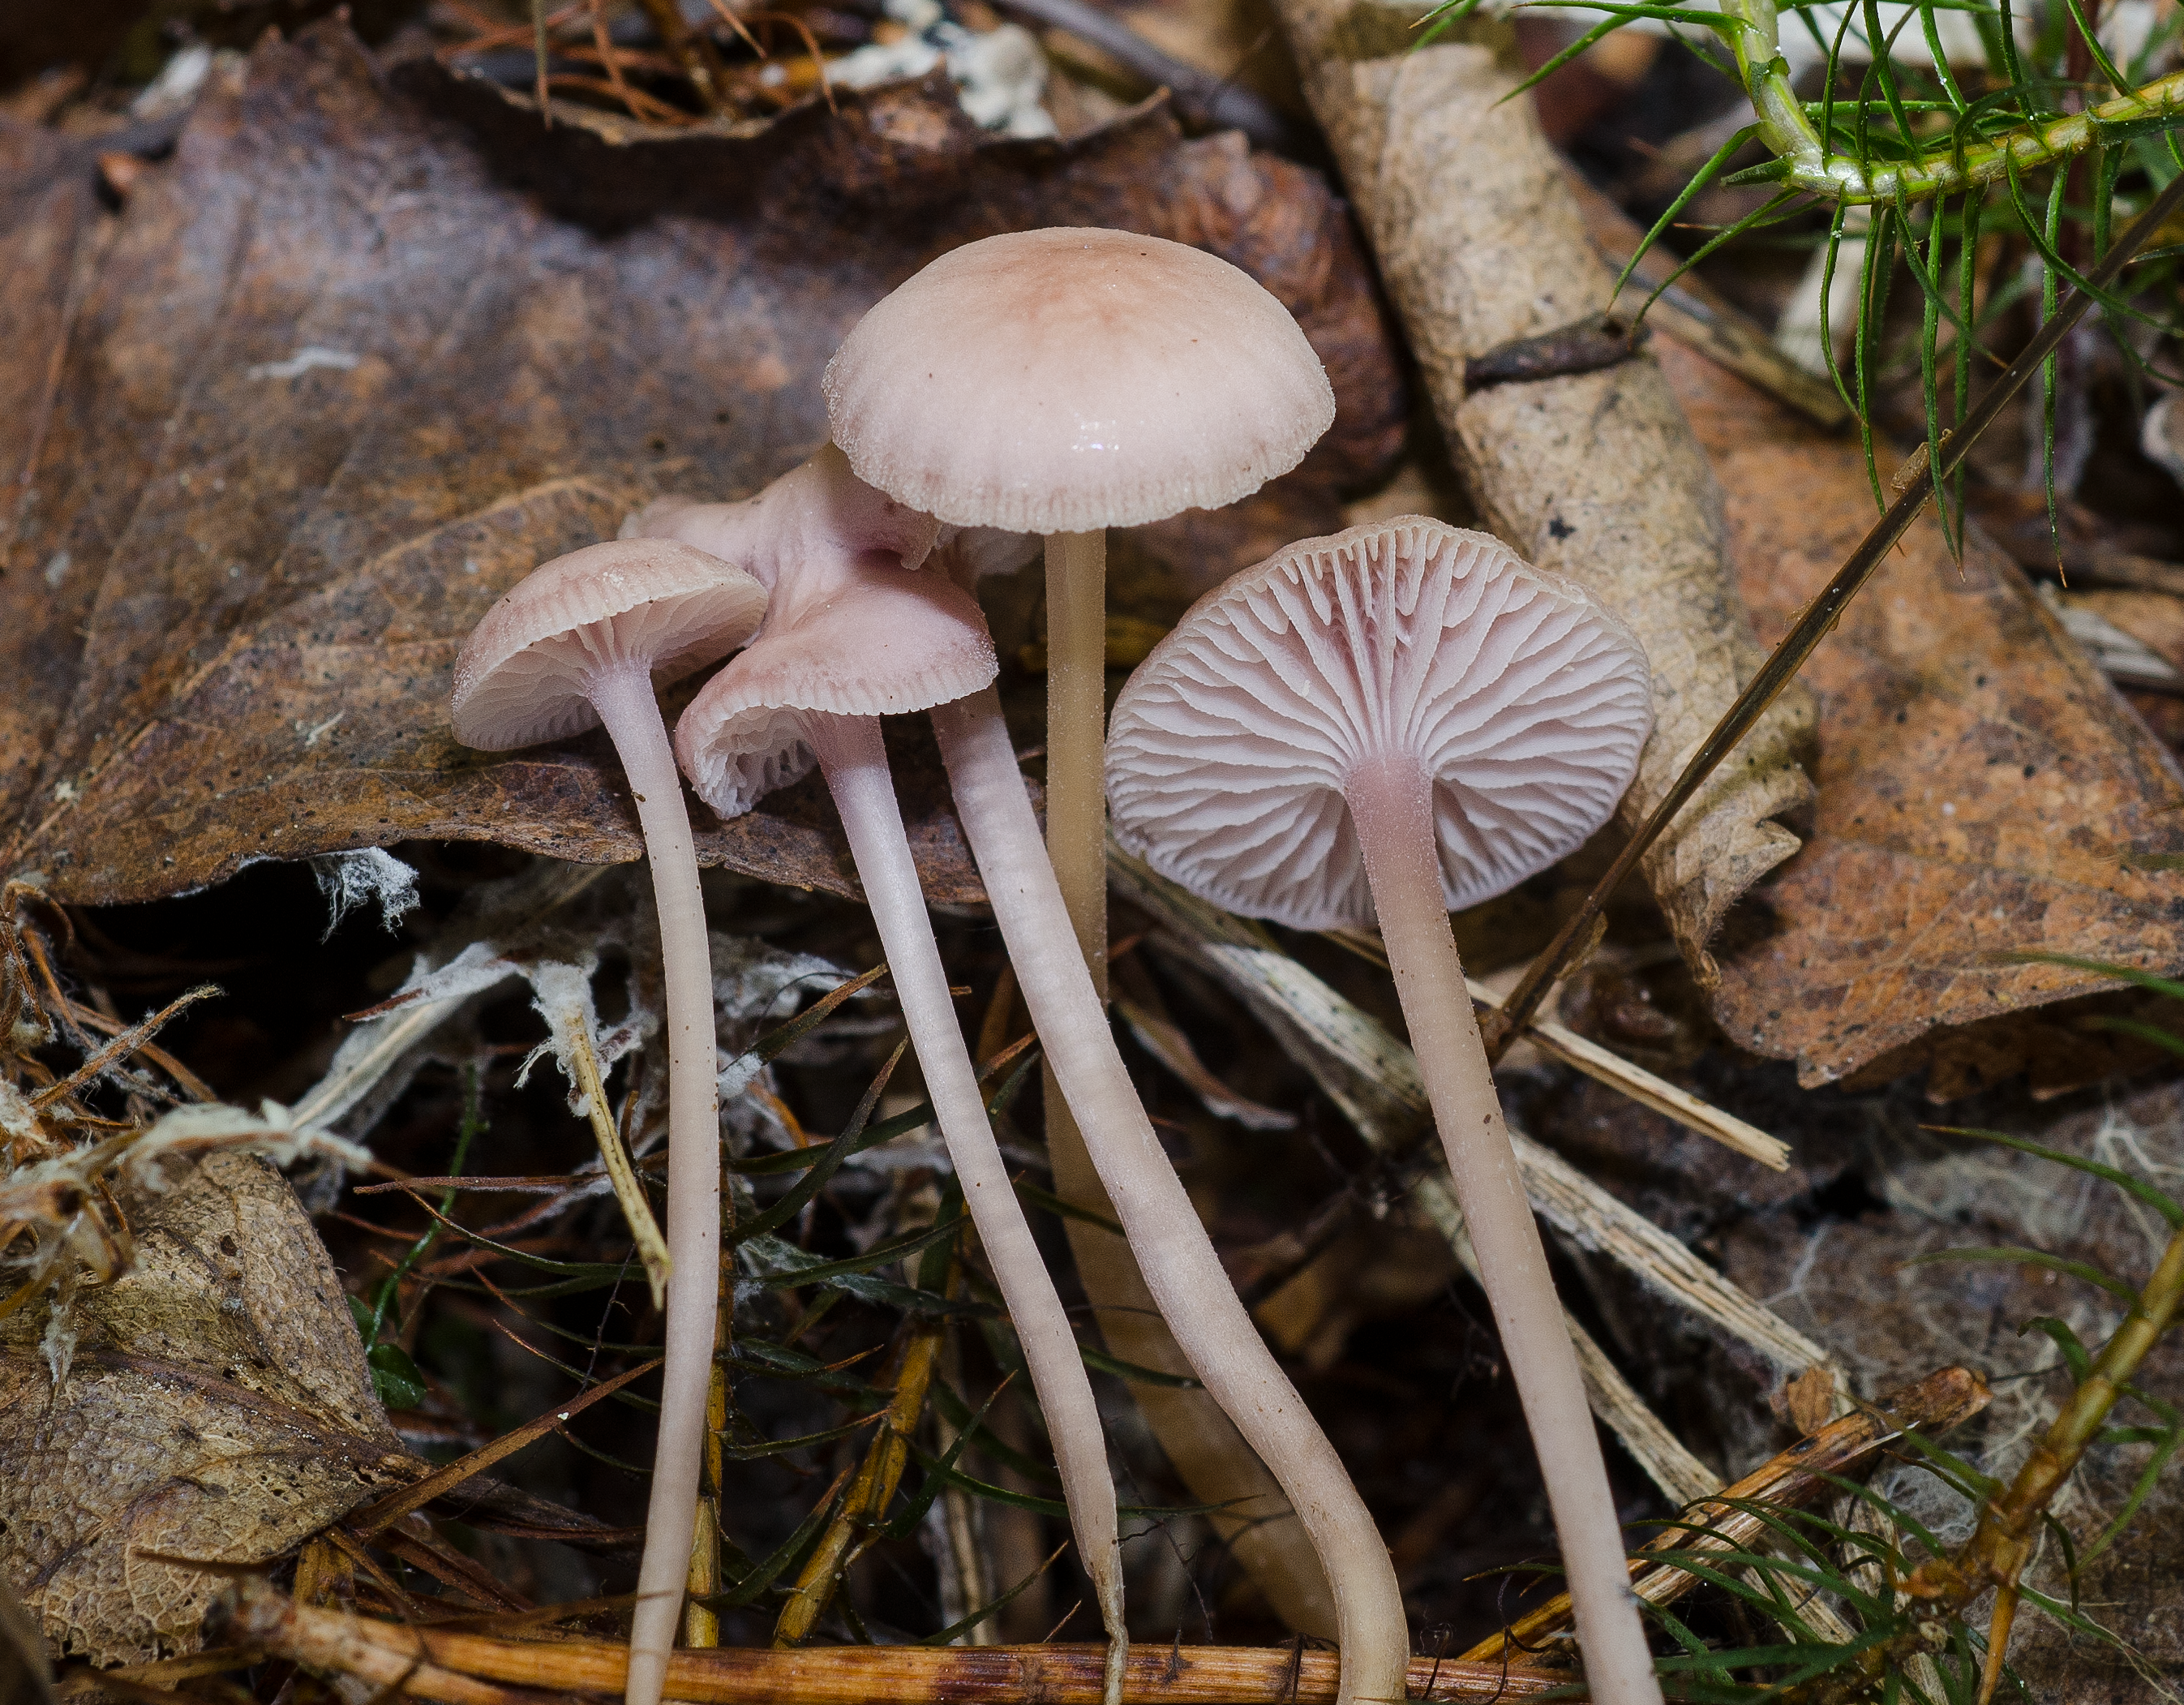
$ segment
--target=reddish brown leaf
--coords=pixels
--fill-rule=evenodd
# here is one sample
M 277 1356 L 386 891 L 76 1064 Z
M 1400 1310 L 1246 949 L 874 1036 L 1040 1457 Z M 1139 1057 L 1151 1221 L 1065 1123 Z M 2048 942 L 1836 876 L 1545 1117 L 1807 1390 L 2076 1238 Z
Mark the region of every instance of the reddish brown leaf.
M 1717 1015 L 1734 1041 L 1763 1054 L 1795 1059 L 1807 1086 L 1835 1080 L 1942 1027 L 1963 1026 L 2114 985 L 2062 967 L 1998 963 L 1997 955 L 2041 949 L 2166 972 L 2184 962 L 2184 874 L 2132 868 L 2124 859 L 2184 853 L 2184 781 L 2170 756 L 2041 605 L 2018 569 L 1975 531 L 1959 568 L 1930 515 L 1916 525 L 1804 671 L 1823 700 L 1815 821 L 1802 849 L 1733 913 L 1720 945 Z M 1655 347 L 1721 477 L 1740 588 L 1765 639 L 1777 638 L 1871 524 L 1875 512 L 1856 443 L 1823 436 L 1740 380 L 1663 339 Z
M 967 125 L 942 79 L 803 109 L 754 135 L 656 137 L 537 121 L 500 92 L 413 62 L 385 79 L 339 25 L 258 49 L 241 91 L 207 96 L 167 164 L 144 171 L 119 215 L 92 198 L 93 163 L 40 132 L 0 130 L 0 263 L 11 283 L 0 343 L 0 475 L 21 498 L 1 539 L 0 869 L 43 871 L 64 900 L 136 900 L 214 882 L 247 862 L 419 838 L 493 840 L 580 861 L 636 857 L 635 818 L 599 737 L 492 759 L 455 744 L 444 709 L 455 647 L 493 598 L 540 560 L 613 533 L 626 510 L 664 488 L 742 496 L 811 452 L 826 433 L 816 374 L 838 338 L 872 301 L 942 249 L 1000 230 L 1053 223 L 1122 224 L 1203 244 L 1252 270 L 1298 311 L 1334 372 L 1342 415 L 1329 443 L 1272 500 L 1338 526 L 1334 488 L 1365 477 L 1394 449 L 1404 409 L 1393 353 L 1340 208 L 1317 177 L 1220 138 L 1186 143 L 1156 108 L 1073 143 L 993 142 Z M 772 878 L 846 892 L 851 886 L 833 815 L 811 784 L 725 827 L 703 816 L 700 856 Z M 937 899 L 978 894 L 922 726 L 900 750 L 912 837 Z M 1243 514 L 1195 548 L 1234 567 L 1251 524 Z

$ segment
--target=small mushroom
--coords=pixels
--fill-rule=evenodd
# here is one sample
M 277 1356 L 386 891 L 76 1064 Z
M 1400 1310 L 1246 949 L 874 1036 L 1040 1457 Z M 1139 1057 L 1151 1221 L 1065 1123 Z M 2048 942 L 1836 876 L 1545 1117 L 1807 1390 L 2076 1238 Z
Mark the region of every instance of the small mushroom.
M 986 688 L 998 666 L 976 601 L 943 575 L 906 571 L 889 549 L 854 549 L 838 528 L 834 549 L 781 560 L 762 636 L 703 688 L 677 725 L 676 753 L 698 794 L 725 817 L 747 811 L 761 796 L 820 765 L 845 829 L 935 1111 L 968 1207 L 1020 1339 L 1053 1442 L 1083 1563 L 1094 1583 L 1110 1640 L 1107 1697 L 1117 1699 L 1127 1647 L 1115 1496 L 1099 1414 L 1076 1338 L 1028 1227 L 997 1145 L 957 1019 L 907 843 L 881 733 L 880 716 L 921 710 Z
M 766 611 L 766 591 L 748 573 L 681 543 L 649 539 L 594 544 L 538 568 L 490 608 L 458 655 L 452 709 L 457 738 L 482 750 L 510 750 L 604 725 L 632 790 L 654 878 L 667 1008 L 670 1108 L 666 1344 L 658 1434 L 626 1695 L 632 1705 L 658 1705 L 687 1579 L 715 1336 L 720 1222 L 716 1044 L 706 923 L 688 814 L 655 688 L 718 660 L 752 635 Z
M 1048 849 L 1095 983 L 1105 987 L 1105 822 L 1100 772 L 1105 704 L 1105 529 L 1233 503 L 1294 465 L 1333 421 L 1334 396 L 1320 362 L 1288 310 L 1246 273 L 1211 254 L 1173 242 L 1111 229 L 1060 228 L 994 236 L 938 258 L 868 312 L 831 360 L 823 382 L 833 437 L 865 482 L 947 524 L 1046 535 L 1049 643 Z
M 1661 1697 L 1627 1577 L 1625 1550 L 1574 1355 L 1514 1161 L 1446 913 L 1498 894 L 1575 849 L 1607 820 L 1630 781 L 1651 725 L 1651 673 L 1635 639 L 1578 586 L 1528 567 L 1492 538 L 1410 516 L 1293 545 L 1202 599 L 1134 673 L 1117 699 L 1106 766 L 1117 837 L 1162 873 L 1229 910 L 1306 929 L 1379 925 L 1402 1010 L 1539 1457 L 1560 1538 L 1591 1697 L 1610 1705 L 1648 1705 Z

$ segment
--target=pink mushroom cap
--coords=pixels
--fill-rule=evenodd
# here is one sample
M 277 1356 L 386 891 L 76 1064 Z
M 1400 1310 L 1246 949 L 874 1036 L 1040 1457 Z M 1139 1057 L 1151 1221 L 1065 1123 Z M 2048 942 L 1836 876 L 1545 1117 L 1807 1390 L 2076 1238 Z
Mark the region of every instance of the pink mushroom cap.
M 591 700 L 592 683 L 608 668 L 641 664 L 661 686 L 701 669 L 742 645 L 758 627 L 766 610 L 766 592 L 750 574 L 687 545 L 662 539 L 633 539 L 594 544 L 551 560 L 532 572 L 491 607 L 458 654 L 452 705 L 456 735 L 467 745 L 484 750 L 509 750 L 574 734 L 599 724 Z
M 711 503 L 678 494 L 658 498 L 624 519 L 620 537 L 676 539 L 746 570 L 768 588 L 813 558 L 858 551 L 885 552 L 909 570 L 923 565 L 942 529 L 938 521 L 857 479 L 843 453 L 830 442 L 807 460 L 740 503 Z M 1002 546 L 982 540 L 980 562 L 991 561 Z
M 677 725 L 675 747 L 679 765 L 698 794 L 725 818 L 749 811 L 763 795 L 801 777 L 815 761 L 803 731 L 809 713 L 873 717 L 927 710 L 983 689 L 998 674 L 998 660 L 975 599 L 941 575 L 903 570 L 884 557 L 869 554 L 819 571 L 816 566 L 778 584 L 763 634 L 699 693 Z
M 1156 869 L 1233 911 L 1304 928 L 1370 927 L 1374 918 L 1364 861 L 1343 790 L 1351 771 L 1364 760 L 1408 751 L 1431 777 L 1444 900 L 1454 911 L 1501 894 L 1576 849 L 1607 820 L 1629 783 L 1652 726 L 1651 671 L 1636 638 L 1580 585 L 1529 566 L 1496 538 L 1412 515 L 1297 543 L 1234 577 L 1197 603 L 1132 675 L 1114 707 L 1106 762 L 1107 789 L 1117 839 Z
M 1334 395 L 1319 359 L 1289 310 L 1245 272 L 1205 252 L 1162 239 L 1103 228 L 1061 228 L 995 236 L 944 254 L 870 310 L 833 357 L 822 382 L 834 437 L 861 479 L 946 523 L 1041 534 L 1095 531 L 1233 503 L 1295 465 L 1334 421 Z

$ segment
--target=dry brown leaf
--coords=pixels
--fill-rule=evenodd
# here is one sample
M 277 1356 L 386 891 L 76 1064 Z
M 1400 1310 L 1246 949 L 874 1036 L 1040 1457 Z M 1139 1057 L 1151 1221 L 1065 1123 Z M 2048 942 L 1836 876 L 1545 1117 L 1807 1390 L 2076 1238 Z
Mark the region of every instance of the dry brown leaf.
M 1299 313 L 1334 374 L 1342 412 L 1330 440 L 1274 499 L 1338 516 L 1334 488 L 1366 478 L 1396 446 L 1405 407 L 1392 350 L 1340 209 L 1316 176 L 1218 138 L 1186 143 L 1156 107 L 1073 143 L 994 142 L 963 119 L 944 77 L 803 109 L 759 133 L 655 139 L 633 127 L 539 126 L 519 101 L 415 61 L 385 80 L 340 25 L 259 47 L 241 89 L 203 100 L 170 164 L 144 171 L 120 215 L 98 210 L 84 160 L 44 133 L 0 128 L 0 275 L 10 279 L 0 342 L 0 463 L 12 511 L 0 517 L 0 776 L 1 869 L 44 871 L 61 899 L 103 905 L 213 883 L 248 862 L 415 839 L 486 839 L 578 861 L 637 857 L 636 819 L 600 737 L 493 758 L 457 746 L 444 710 L 455 647 L 493 599 L 539 560 L 613 533 L 625 510 L 662 488 L 741 496 L 809 454 L 826 434 L 816 375 L 838 338 L 877 297 L 944 248 L 999 230 L 1059 222 L 1130 225 L 1208 247 L 1252 270 Z M 849 892 L 846 855 L 816 783 L 700 836 L 700 857 L 779 880 Z M 979 894 L 922 733 L 901 752 L 914 844 L 936 898 Z
M 1725 558 L 1719 492 L 1659 367 L 1643 355 L 1591 373 L 1468 389 L 1466 363 L 1507 343 L 1557 332 L 1607 308 L 1614 280 L 1592 249 L 1580 209 L 1527 100 L 1511 100 L 1518 76 L 1487 47 L 1450 42 L 1418 49 L 1409 8 L 1331 0 L 1282 0 L 1280 12 L 1378 262 L 1484 524 L 1532 561 L 1591 587 L 1638 633 L 1652 666 L 1657 724 L 1619 816 L 1629 826 L 1649 814 L 1762 658 Z M 1797 849 L 1797 838 L 1773 820 L 1810 795 L 1799 759 L 1811 733 L 1811 699 L 1794 687 L 1646 857 L 1642 867 L 1680 946 L 1704 983 L 1714 974 L 1706 943 L 1736 898 Z
M 250 1563 L 276 1557 L 371 1496 L 414 1479 L 418 1465 L 402 1451 L 374 1395 L 361 1342 L 323 1245 L 287 1182 L 262 1160 L 216 1154 L 165 1192 L 123 1199 L 136 1244 L 136 1266 L 120 1281 L 78 1293 L 72 1312 L 75 1341 L 66 1378 L 56 1392 L 44 1344 L 49 1311 L 34 1305 L 0 1326 L 0 1573 L 14 1584 L 57 1648 L 101 1663 L 139 1661 L 196 1645 L 202 1613 L 224 1579 L 140 1553 Z
M 2134 868 L 2124 861 L 2184 853 L 2184 775 L 1999 550 L 1973 530 L 1959 568 L 1930 514 L 1914 526 L 1806 667 L 1822 705 L 1816 815 L 1806 846 L 1732 917 L 1720 942 L 1716 1014 L 1734 1041 L 1757 1052 L 1794 1059 L 1808 1087 L 1836 1079 L 1941 1028 L 1964 1025 L 2115 985 L 2064 967 L 1997 963 L 1998 954 L 2045 950 L 2165 972 L 2184 961 L 2184 873 Z M 1780 635 L 1871 525 L 1875 511 L 1857 443 L 1824 436 L 1742 381 L 1669 344 L 1659 356 L 1726 490 L 1730 544 L 1742 590 L 1766 636 Z M 1924 1062 L 1917 1051 L 1893 1053 L 1900 1069 Z

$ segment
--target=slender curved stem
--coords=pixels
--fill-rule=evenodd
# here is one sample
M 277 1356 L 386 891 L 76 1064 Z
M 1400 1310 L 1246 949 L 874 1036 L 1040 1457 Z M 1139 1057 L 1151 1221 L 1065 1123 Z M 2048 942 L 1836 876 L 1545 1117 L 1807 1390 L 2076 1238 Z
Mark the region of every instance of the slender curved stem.
M 812 714 L 806 730 L 844 827 L 931 1099 L 972 1216 L 1025 1353 L 1055 1448 L 1083 1563 L 1095 1585 L 1112 1645 L 1115 1674 L 1127 1650 L 1115 1495 L 1100 1418 L 1078 1343 L 1028 1227 L 998 1147 L 958 1022 L 902 823 L 878 719 Z
M 1162 1451 L 1195 1502 L 1217 1507 L 1207 1517 L 1218 1538 L 1266 1596 L 1277 1617 L 1290 1629 L 1315 1638 L 1333 1641 L 1338 1632 L 1334 1599 L 1317 1552 L 1272 1476 L 1210 1392 L 1199 1385 L 1135 1385 L 1129 1393 Z M 1084 1290 L 1110 1353 L 1138 1367 L 1189 1378 L 1193 1369 L 1162 1317 L 1127 1240 L 1106 1224 L 1072 1217 L 1064 1229 Z M 1050 1158 L 1056 1195 L 1071 1206 L 1112 1223 L 1116 1214 L 1050 1070 L 1044 1072 Z
M 1661 1693 L 1629 1582 L 1626 1552 L 1575 1355 L 1508 1137 L 1444 904 L 1429 783 L 1420 762 L 1407 755 L 1359 765 L 1346 787 L 1400 1002 L 1479 1261 L 1481 1276 L 1536 1448 L 1559 1536 L 1591 1697 L 1602 1705 L 1658 1705 Z
M 670 1125 L 666 1236 L 672 1262 L 667 1281 L 664 1368 L 656 1447 L 631 1641 L 627 1705 L 659 1705 L 688 1579 L 716 1334 L 716 1297 L 721 1233 L 719 1130 L 713 999 L 706 924 L 692 833 L 680 776 L 647 667 L 638 662 L 602 675 L 592 698 L 620 757 L 635 797 L 652 870 L 662 950 L 669 1057 Z
M 1340 1458 L 1252 1324 L 1147 1118 L 1119 1056 L 1061 899 L 1042 858 L 1039 830 L 991 688 L 932 713 L 957 805 L 1036 1028 L 1154 1297 L 1193 1368 L 1283 1486 L 1321 1556 L 1335 1598 L 1342 1650 L 1341 1702 L 1402 1698 L 1409 1638 L 1399 1588 L 1387 1550 Z

